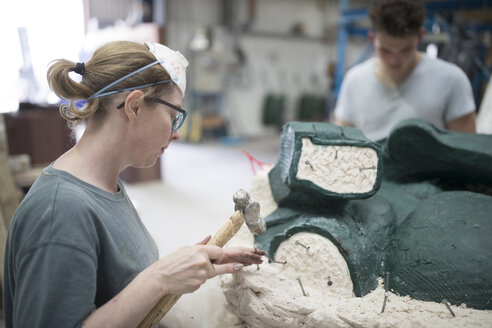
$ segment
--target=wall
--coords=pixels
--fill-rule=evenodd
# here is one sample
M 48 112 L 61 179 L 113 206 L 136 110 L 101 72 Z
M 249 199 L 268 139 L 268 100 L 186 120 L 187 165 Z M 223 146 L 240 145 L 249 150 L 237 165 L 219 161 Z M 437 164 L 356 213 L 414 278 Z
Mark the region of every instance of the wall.
M 196 29 L 200 27 L 212 26 L 215 33 L 213 48 L 219 55 L 223 64 L 225 101 L 222 109 L 230 124 L 230 134 L 238 134 L 249 137 L 264 136 L 278 132 L 275 128 L 263 126 L 261 119 L 263 100 L 266 94 L 273 91 L 286 93 L 287 97 L 286 120 L 294 119 L 295 105 L 299 95 L 307 91 L 329 95 L 331 79 L 327 74 L 327 68 L 337 60 L 336 30 L 339 14 L 338 1 L 327 1 L 324 6 L 319 5 L 322 1 L 308 0 L 304 1 L 286 0 L 257 0 L 257 14 L 251 25 L 250 31 L 240 35 L 238 41 L 234 41 L 232 33 L 222 22 L 222 0 L 167 0 L 167 42 L 169 46 L 179 50 L 188 58 L 193 58 L 192 53 L 188 48 Z M 350 43 L 347 53 L 347 64 L 353 63 L 361 52 L 367 40 L 355 39 Z M 239 67 L 233 49 L 236 44 L 245 52 L 247 60 L 246 65 Z M 243 23 L 247 21 L 247 1 L 239 1 L 238 20 Z M 289 36 L 289 32 L 296 23 L 301 23 L 305 31 L 305 37 Z M 188 88 L 185 104 L 191 105 Z M 190 87 L 193 83 L 193 76 L 190 76 Z M 326 38 L 322 41 L 323 30 Z

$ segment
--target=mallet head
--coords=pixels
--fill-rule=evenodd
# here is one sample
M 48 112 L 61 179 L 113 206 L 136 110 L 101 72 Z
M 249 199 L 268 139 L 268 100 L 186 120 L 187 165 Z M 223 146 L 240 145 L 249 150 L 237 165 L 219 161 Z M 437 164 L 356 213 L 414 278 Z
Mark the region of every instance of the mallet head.
M 266 224 L 264 220 L 260 214 L 260 206 L 258 202 L 251 199 L 249 194 L 246 190 L 240 189 L 234 194 L 233 199 L 235 206 L 235 210 L 239 210 L 243 214 L 244 220 L 250 231 L 256 235 L 263 233 L 266 229 Z

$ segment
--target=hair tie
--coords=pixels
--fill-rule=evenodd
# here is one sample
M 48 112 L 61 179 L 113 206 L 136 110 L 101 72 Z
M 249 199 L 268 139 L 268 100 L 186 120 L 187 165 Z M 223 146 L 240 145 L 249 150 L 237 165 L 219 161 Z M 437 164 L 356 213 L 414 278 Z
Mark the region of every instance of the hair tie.
M 74 71 L 76 73 L 82 75 L 84 75 L 85 71 L 85 64 L 82 62 L 78 62 L 80 63 L 77 63 L 75 68 Z

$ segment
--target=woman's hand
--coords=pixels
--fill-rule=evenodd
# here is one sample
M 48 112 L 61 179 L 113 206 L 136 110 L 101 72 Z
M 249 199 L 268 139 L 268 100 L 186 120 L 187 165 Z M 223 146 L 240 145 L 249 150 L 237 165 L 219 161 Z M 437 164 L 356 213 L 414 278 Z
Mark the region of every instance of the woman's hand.
M 211 263 L 218 264 L 223 264 L 232 263 L 236 262 L 245 265 L 243 266 L 248 266 L 252 264 L 261 264 L 262 262 L 261 257 L 266 255 L 266 251 L 261 250 L 257 249 L 242 247 L 232 247 L 228 248 L 223 248 L 223 257 L 219 260 L 215 260 Z M 211 238 L 211 236 L 207 236 L 206 238 L 196 245 L 206 245 Z
M 239 263 L 245 265 L 243 266 L 248 266 L 252 264 L 261 264 L 262 262 L 261 256 L 267 255 L 265 251 L 257 249 L 256 250 L 252 248 L 242 247 L 232 247 L 228 248 L 223 248 L 223 257 L 219 260 L 214 260 L 213 263 L 221 265 L 228 263 Z
M 207 237 L 202 241 L 193 246 L 183 247 L 162 258 L 145 270 L 145 274 L 156 282 L 159 290 L 162 290 L 164 294 L 182 294 L 194 292 L 207 280 L 221 274 L 238 272 L 245 266 L 262 263 L 261 256 L 265 255 L 266 251 L 252 249 L 244 247 L 233 247 L 224 249 L 216 246 L 205 245 L 211 237 Z

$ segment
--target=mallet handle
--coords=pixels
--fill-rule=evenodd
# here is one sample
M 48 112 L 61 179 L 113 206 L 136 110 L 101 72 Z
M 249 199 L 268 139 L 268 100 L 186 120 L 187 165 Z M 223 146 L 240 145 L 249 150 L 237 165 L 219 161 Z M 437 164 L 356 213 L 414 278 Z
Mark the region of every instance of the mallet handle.
M 222 247 L 238 232 L 244 222 L 244 218 L 240 211 L 236 211 L 221 227 L 213 237 L 206 245 L 212 245 Z M 168 294 L 168 295 L 163 296 L 138 326 L 138 328 L 151 328 L 156 326 L 164 316 L 178 300 L 181 295 Z
M 244 217 L 240 211 L 236 211 L 220 228 L 207 244 L 207 245 L 211 245 L 215 246 L 222 247 L 238 232 L 244 222 Z

